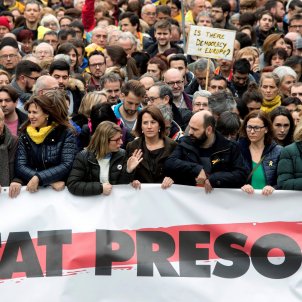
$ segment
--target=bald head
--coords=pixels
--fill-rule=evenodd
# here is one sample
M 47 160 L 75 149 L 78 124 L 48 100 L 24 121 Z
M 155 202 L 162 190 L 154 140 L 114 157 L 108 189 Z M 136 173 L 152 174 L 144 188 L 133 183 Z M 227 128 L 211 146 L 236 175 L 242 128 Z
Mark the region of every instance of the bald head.
M 209 111 L 207 110 L 197 111 L 192 117 L 191 120 L 193 120 L 193 122 L 200 123 L 201 126 L 205 125 L 204 124 L 205 118 L 207 119 L 209 117 L 213 117 L 212 113 Z
M 51 76 L 47 75 L 46 75 L 39 77 L 36 82 L 34 90 L 34 94 L 39 95 L 43 95 L 45 92 L 53 90 L 59 89 L 59 85 L 56 79 Z

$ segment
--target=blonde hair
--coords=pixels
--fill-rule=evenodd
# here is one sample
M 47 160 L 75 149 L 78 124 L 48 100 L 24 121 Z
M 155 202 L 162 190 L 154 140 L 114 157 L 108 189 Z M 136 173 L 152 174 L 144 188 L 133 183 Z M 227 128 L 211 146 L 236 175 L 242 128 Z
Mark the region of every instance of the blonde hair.
M 244 47 L 244 48 L 239 50 L 236 55 L 236 60 L 240 59 L 244 56 L 246 55 L 247 56 L 253 56 L 254 60 L 259 57 L 259 53 L 256 51 L 254 47 Z
M 298 124 L 296 126 L 293 136 L 294 141 L 297 142 L 302 141 L 302 120 L 300 120 Z M 301 116 L 300 113 L 299 116 Z
M 89 144 L 86 149 L 87 150 L 95 154 L 97 160 L 101 159 L 105 157 L 105 155 L 109 153 L 109 145 L 110 139 L 116 135 L 118 133 L 122 134 L 122 131 L 120 127 L 116 124 L 112 122 L 108 121 L 104 121 L 98 125 L 93 135 Z
M 79 108 L 78 113 L 83 115 L 87 118 L 91 117 L 90 116 L 91 110 L 93 106 L 97 104 L 102 102 L 102 95 L 105 95 L 102 93 L 98 93 L 100 92 L 92 91 L 94 92 L 90 92 L 85 95 L 82 100 Z

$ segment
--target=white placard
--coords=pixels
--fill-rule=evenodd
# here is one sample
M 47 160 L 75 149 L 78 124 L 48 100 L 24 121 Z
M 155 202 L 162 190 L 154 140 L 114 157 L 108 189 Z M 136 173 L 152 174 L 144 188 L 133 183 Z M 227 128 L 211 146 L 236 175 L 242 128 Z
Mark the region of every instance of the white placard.
M 191 25 L 189 34 L 188 39 L 188 43 L 187 54 L 192 55 L 209 58 L 217 59 L 221 59 L 232 60 L 233 58 L 234 43 L 235 39 L 236 31 L 227 30 L 223 29 Z

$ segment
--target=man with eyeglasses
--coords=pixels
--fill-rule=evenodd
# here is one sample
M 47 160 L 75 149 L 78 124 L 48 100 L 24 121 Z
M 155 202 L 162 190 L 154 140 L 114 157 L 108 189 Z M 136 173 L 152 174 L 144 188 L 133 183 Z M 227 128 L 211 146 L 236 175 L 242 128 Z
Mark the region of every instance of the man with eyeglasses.
M 10 85 L 19 93 L 19 97 L 18 108 L 22 109 L 23 111 L 23 106 L 26 101 L 31 97 L 32 93 L 33 86 L 34 86 L 38 78 L 40 77 L 42 69 L 39 65 L 31 61 L 27 60 L 23 60 L 17 64 L 15 77 L 12 81 Z
M 230 25 L 229 19 L 230 17 L 231 7 L 230 3 L 226 0 L 216 0 L 212 5 L 211 16 L 214 23 L 213 27 L 231 30 L 237 30 L 237 28 L 231 24 Z
M 17 41 L 12 38 L 8 37 L 2 39 L 0 46 L 0 68 L 6 71 L 11 75 L 14 75 L 16 66 L 21 59 L 21 56 L 19 52 L 18 45 Z
M 176 106 L 176 107 L 189 110 L 192 111 L 192 100 L 189 96 L 189 95 L 184 92 L 184 79 L 181 73 L 178 69 L 172 68 L 170 68 L 165 72 L 164 77 L 164 82 L 172 88 L 174 99 L 173 101 Z
M 50 91 L 57 90 L 60 88 L 56 79 L 49 75 L 43 75 L 38 78 L 34 87 L 33 94 L 38 95 L 42 95 Z
M 206 193 L 210 193 L 215 188 L 240 188 L 245 182 L 248 173 L 244 163 L 244 160 L 238 145 L 234 142 L 227 139 L 216 131 L 216 122 L 213 114 L 205 109 L 194 114 L 190 120 L 189 125 L 189 135 L 180 139 L 180 142 L 165 162 L 167 172 L 175 176 L 175 183 L 184 185 L 199 186 L 204 187 Z
M 101 90 L 101 86 L 100 81 L 101 78 L 104 74 L 106 69 L 106 65 L 105 58 L 103 53 L 99 51 L 94 51 L 92 52 L 91 52 L 88 58 L 89 67 L 90 73 L 88 76 L 89 77 L 86 81 L 86 88 L 87 92 L 93 91 L 97 90 L 97 91 Z
M 172 124 L 177 125 L 176 129 L 180 127 L 183 130 L 185 130 L 192 115 L 191 111 L 186 110 L 186 115 L 181 114 L 184 113 L 180 109 L 176 107 L 173 101 L 174 96 L 173 95 L 172 88 L 166 84 L 162 82 L 158 82 L 153 85 L 147 92 L 147 96 L 146 100 L 148 105 L 154 105 L 158 107 L 162 105 L 169 106 L 171 109 L 173 116 L 173 120 Z M 173 128 L 170 132 L 172 135 L 170 138 L 173 136 L 174 133 Z
M 156 6 L 153 4 L 147 4 L 143 6 L 141 12 L 141 16 L 142 20 L 146 22 L 150 27 L 154 25 L 156 21 Z
M 289 21 L 289 32 L 296 32 L 302 35 L 302 15 L 300 14 L 295 14 Z

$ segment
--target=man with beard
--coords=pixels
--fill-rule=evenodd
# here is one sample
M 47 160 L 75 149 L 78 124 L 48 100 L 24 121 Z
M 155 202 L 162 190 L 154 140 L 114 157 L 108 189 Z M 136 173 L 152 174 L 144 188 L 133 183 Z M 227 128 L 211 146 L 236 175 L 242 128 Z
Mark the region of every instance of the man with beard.
M 148 47 L 145 51 L 152 57 L 156 56 L 157 54 L 161 54 L 168 50 L 172 48 L 174 49 L 176 53 L 183 53 L 183 49 L 173 42 L 171 42 L 172 37 L 171 32 L 171 23 L 167 20 L 160 20 L 155 23 L 154 28 L 155 32 L 154 37 L 155 35 L 156 42 Z
M 102 76 L 100 80 L 100 86 L 101 90 L 105 90 L 105 91 L 107 95 L 107 100 L 110 104 L 114 105 L 121 102 L 120 99 L 121 92 L 122 80 L 120 76 L 116 73 L 115 72 L 111 72 Z
M 215 130 L 215 120 L 211 112 L 205 110 L 197 112 L 193 115 L 189 123 L 189 136 L 182 137 L 180 142 L 165 162 L 167 173 L 174 176 L 175 183 L 194 186 L 201 186 L 205 188 L 206 193 L 210 193 L 215 188 L 240 188 L 245 183 L 248 173 L 245 167 L 244 160 L 239 148 L 236 143 L 228 140 Z
M 234 96 L 240 98 L 240 100 L 243 94 L 248 88 L 249 84 L 253 81 L 255 82 L 254 78 L 250 74 L 251 70 L 249 61 L 248 60 L 243 58 L 238 60 L 234 62 L 233 67 L 233 71 L 231 80 L 228 83 L 228 87 L 231 91 Z
M 144 87 L 139 81 L 135 80 L 130 80 L 123 85 L 121 92 L 121 103 L 114 106 L 113 109 L 116 117 L 121 120 L 122 123 L 125 128 L 130 131 L 132 130 L 135 124 L 137 119 L 138 111 L 145 96 L 146 92 Z
M 87 92 L 93 91 L 97 91 L 101 90 L 100 80 L 101 78 L 104 74 L 106 69 L 106 65 L 105 58 L 103 53 L 99 51 L 94 51 L 92 52 L 91 52 L 88 58 L 88 61 L 90 73 L 90 77 L 86 82 Z
M 19 94 L 19 102 L 18 106 L 19 108 L 23 108 L 24 103 L 31 97 L 32 93 L 33 86 L 35 85 L 37 79 L 40 77 L 42 69 L 39 65 L 31 61 L 27 60 L 23 60 L 17 64 L 16 69 L 15 78 L 12 80 L 11 85 Z
M 228 0 L 216 0 L 212 5 L 211 15 L 213 22 L 214 20 L 213 27 L 231 30 L 237 30 L 237 28 L 231 24 L 229 22 L 230 14 L 231 10 L 231 6 Z
M 268 11 L 272 14 L 274 18 L 276 23 L 275 30 L 278 31 L 278 23 L 280 23 L 282 25 L 285 14 L 285 10 L 283 1 L 281 0 L 268 0 L 264 6 L 264 9 Z

